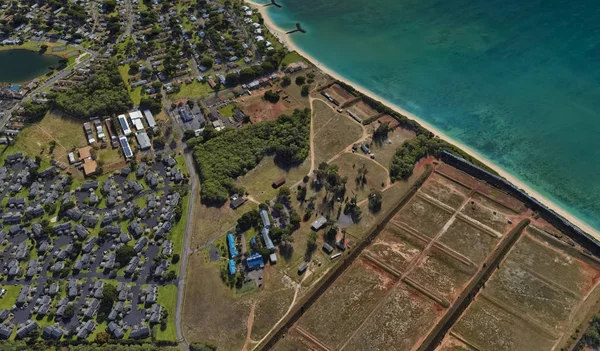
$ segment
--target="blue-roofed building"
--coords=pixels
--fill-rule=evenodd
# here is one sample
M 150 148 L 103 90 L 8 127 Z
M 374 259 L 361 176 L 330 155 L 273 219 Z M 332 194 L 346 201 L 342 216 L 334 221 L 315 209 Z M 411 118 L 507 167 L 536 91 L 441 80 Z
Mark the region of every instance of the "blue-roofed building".
M 228 263 L 228 268 L 230 276 L 231 275 L 235 275 L 237 271 L 237 270 L 236 266 L 235 261 L 230 259 Z
M 130 128 L 125 115 L 119 115 L 118 118 L 119 122 L 125 136 L 129 136 L 132 132 Z
M 235 239 L 233 235 L 234 234 L 229 233 L 227 236 L 227 241 L 229 249 L 230 257 L 232 259 L 238 256 L 239 253 L 238 252 L 235 245 Z
M 254 253 L 248 257 L 246 261 L 246 263 L 249 269 L 260 269 L 264 268 L 264 262 L 262 257 L 263 256 L 258 253 Z
M 130 158 L 134 155 L 133 154 L 127 139 L 125 136 L 120 136 L 119 139 L 121 145 L 125 156 L 126 158 Z

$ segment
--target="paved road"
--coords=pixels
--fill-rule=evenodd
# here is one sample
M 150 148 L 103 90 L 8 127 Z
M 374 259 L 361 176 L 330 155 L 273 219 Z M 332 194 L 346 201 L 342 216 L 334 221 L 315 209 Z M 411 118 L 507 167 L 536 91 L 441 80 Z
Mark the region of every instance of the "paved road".
M 193 223 L 194 213 L 194 209 L 199 191 L 198 185 L 198 177 L 196 174 L 193 162 L 191 151 L 184 153 L 184 156 L 190 176 L 191 182 L 191 193 L 190 195 L 185 234 L 181 257 L 181 263 L 180 272 L 178 280 L 178 292 L 176 310 L 176 328 L 180 347 L 185 350 L 188 350 L 188 345 L 184 337 L 181 327 L 181 323 L 183 303 L 186 272 L 189 256 L 191 254 L 190 247 L 190 241 Z

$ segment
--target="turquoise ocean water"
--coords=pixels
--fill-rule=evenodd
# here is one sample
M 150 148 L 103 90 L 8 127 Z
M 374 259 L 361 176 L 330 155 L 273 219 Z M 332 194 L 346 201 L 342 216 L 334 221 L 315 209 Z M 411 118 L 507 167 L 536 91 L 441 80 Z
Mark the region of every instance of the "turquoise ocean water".
M 600 228 L 600 3 L 592 0 L 409 0 L 278 0 L 284 8 L 270 7 L 269 13 L 275 23 L 283 29 L 293 29 L 298 21 L 309 33 L 292 35 L 293 41 L 302 49 L 333 70 L 425 120 L 455 139 L 467 145 L 595 228 Z

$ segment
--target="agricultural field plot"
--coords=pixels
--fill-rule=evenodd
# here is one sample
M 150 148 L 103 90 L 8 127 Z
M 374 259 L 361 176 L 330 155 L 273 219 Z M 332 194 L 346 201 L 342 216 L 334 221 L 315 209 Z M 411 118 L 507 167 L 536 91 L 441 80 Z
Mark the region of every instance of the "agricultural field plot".
M 477 299 L 469 308 L 466 313 L 457 323 L 453 328 L 453 332 L 459 335 L 470 344 L 482 351 L 517 351 L 550 350 L 554 342 L 553 337 L 541 329 L 535 327 L 521 318 L 510 313 L 485 299 Z
M 333 84 L 333 85 L 326 89 L 324 90 L 328 93 L 329 93 L 331 97 L 339 102 L 340 106 L 345 104 L 351 101 L 356 98 L 356 97 L 349 92 L 348 91 L 337 84 Z
M 436 252 L 431 252 L 420 261 L 418 266 L 413 269 L 407 277 L 426 288 L 434 295 L 445 299 L 451 302 L 455 300 L 458 295 L 474 274 L 475 267 L 468 266 L 444 254 Z
M 348 117 L 338 113 L 325 103 L 319 100 L 314 102 L 313 123 L 313 132 L 315 152 L 315 164 L 317 165 L 322 162 L 326 162 L 334 156 L 361 138 L 362 134 L 362 129 L 360 125 Z
M 502 233 L 507 229 L 510 216 L 516 214 L 511 211 L 501 206 L 485 197 L 478 194 L 475 194 L 470 198 L 469 203 L 464 206 L 462 210 L 462 213 L 484 225 L 498 232 Z
M 462 185 L 436 173 L 431 175 L 426 183 L 420 189 L 421 193 L 425 194 L 455 209 L 458 209 L 469 195 L 470 190 Z
M 345 153 L 331 163 L 339 166 L 338 174 L 343 177 L 345 176 L 348 178 L 347 187 L 347 196 L 356 196 L 358 202 L 367 198 L 371 190 L 372 189 L 383 190 L 388 182 L 388 172 L 384 169 L 369 159 L 353 153 Z M 358 172 L 363 167 L 367 168 L 366 183 L 359 183 L 356 181 Z
M 500 239 L 492 234 L 483 231 L 463 220 L 456 218 L 454 222 L 447 229 L 440 238 L 438 242 L 464 256 L 476 264 L 480 264 L 498 243 Z
M 435 350 L 437 351 L 476 351 L 476 350 L 455 337 L 454 335 L 448 335 L 444 340 L 442 344 Z
M 345 349 L 358 351 L 365 350 L 373 351 L 380 350 L 410 350 L 426 335 L 428 331 L 443 314 L 443 310 L 440 305 L 405 284 L 401 283 L 395 287 L 388 298 L 364 324 L 348 341 Z
M 418 197 L 414 197 L 399 213 L 391 222 L 398 223 L 398 222 L 415 230 L 420 234 L 430 237 L 435 237 L 452 216 L 450 213 L 435 205 Z
M 579 253 L 571 253 L 567 247 L 551 238 L 547 237 L 542 237 L 539 231 L 534 227 L 529 226 L 526 233 L 512 249 L 509 257 L 520 264 L 529 271 L 539 276 L 551 281 L 576 293 L 580 296 L 584 296 L 591 288 L 596 280 L 600 270 L 600 265 L 585 257 Z
M 511 249 L 497 271 L 492 276 L 475 300 L 452 329 L 453 333 L 460 335 L 465 341 L 480 350 L 549 350 L 567 329 L 573 315 L 591 288 L 597 285 L 596 279 L 600 270 L 600 264 L 586 257 L 574 247 L 568 246 L 530 226 L 524 232 L 517 242 Z
M 393 225 L 388 225 L 384 230 L 377 238 L 364 252 L 370 256 L 380 261 L 384 262 L 393 269 L 399 272 L 404 272 L 408 264 L 426 247 L 424 242 L 412 236 L 402 229 Z
M 357 261 L 352 266 L 341 278 L 322 295 L 312 308 L 299 320 L 298 326 L 332 349 L 338 349 L 359 326 L 392 287 L 395 281 L 393 277 L 384 272 L 379 268 L 366 261 Z
M 364 121 L 370 118 L 378 116 L 378 112 L 364 102 L 364 101 L 361 100 L 356 103 L 353 104 L 347 108 L 347 110 L 355 114 L 359 117 Z
M 502 267 L 486 285 L 485 297 L 491 299 L 502 305 L 508 305 L 523 316 L 543 324 L 553 330 L 560 327 L 558 322 L 567 320 L 572 310 L 579 300 L 576 294 L 564 288 L 557 287 L 529 272 L 517 263 L 511 260 L 507 260 Z

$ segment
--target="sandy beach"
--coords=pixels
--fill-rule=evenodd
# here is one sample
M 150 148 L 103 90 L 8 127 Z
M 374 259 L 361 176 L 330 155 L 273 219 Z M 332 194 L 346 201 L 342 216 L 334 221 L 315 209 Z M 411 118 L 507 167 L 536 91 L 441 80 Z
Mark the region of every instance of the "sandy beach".
M 600 241 L 600 231 L 596 230 L 586 223 L 568 212 L 549 199 L 532 189 L 515 177 L 474 150 L 448 136 L 417 116 L 409 112 L 387 100 L 377 95 L 368 89 L 338 74 L 295 45 L 289 36 L 271 20 L 267 12 L 268 8 L 261 4 L 246 0 L 248 4 L 259 11 L 263 17 L 265 26 L 271 31 L 288 50 L 292 51 L 296 51 L 317 67 L 332 77 L 354 87 L 357 90 L 363 94 L 381 102 L 401 114 L 414 120 L 443 140 L 455 145 L 478 159 L 489 167 L 495 170 L 498 174 L 523 190 L 545 205 L 550 208 L 581 229 Z

